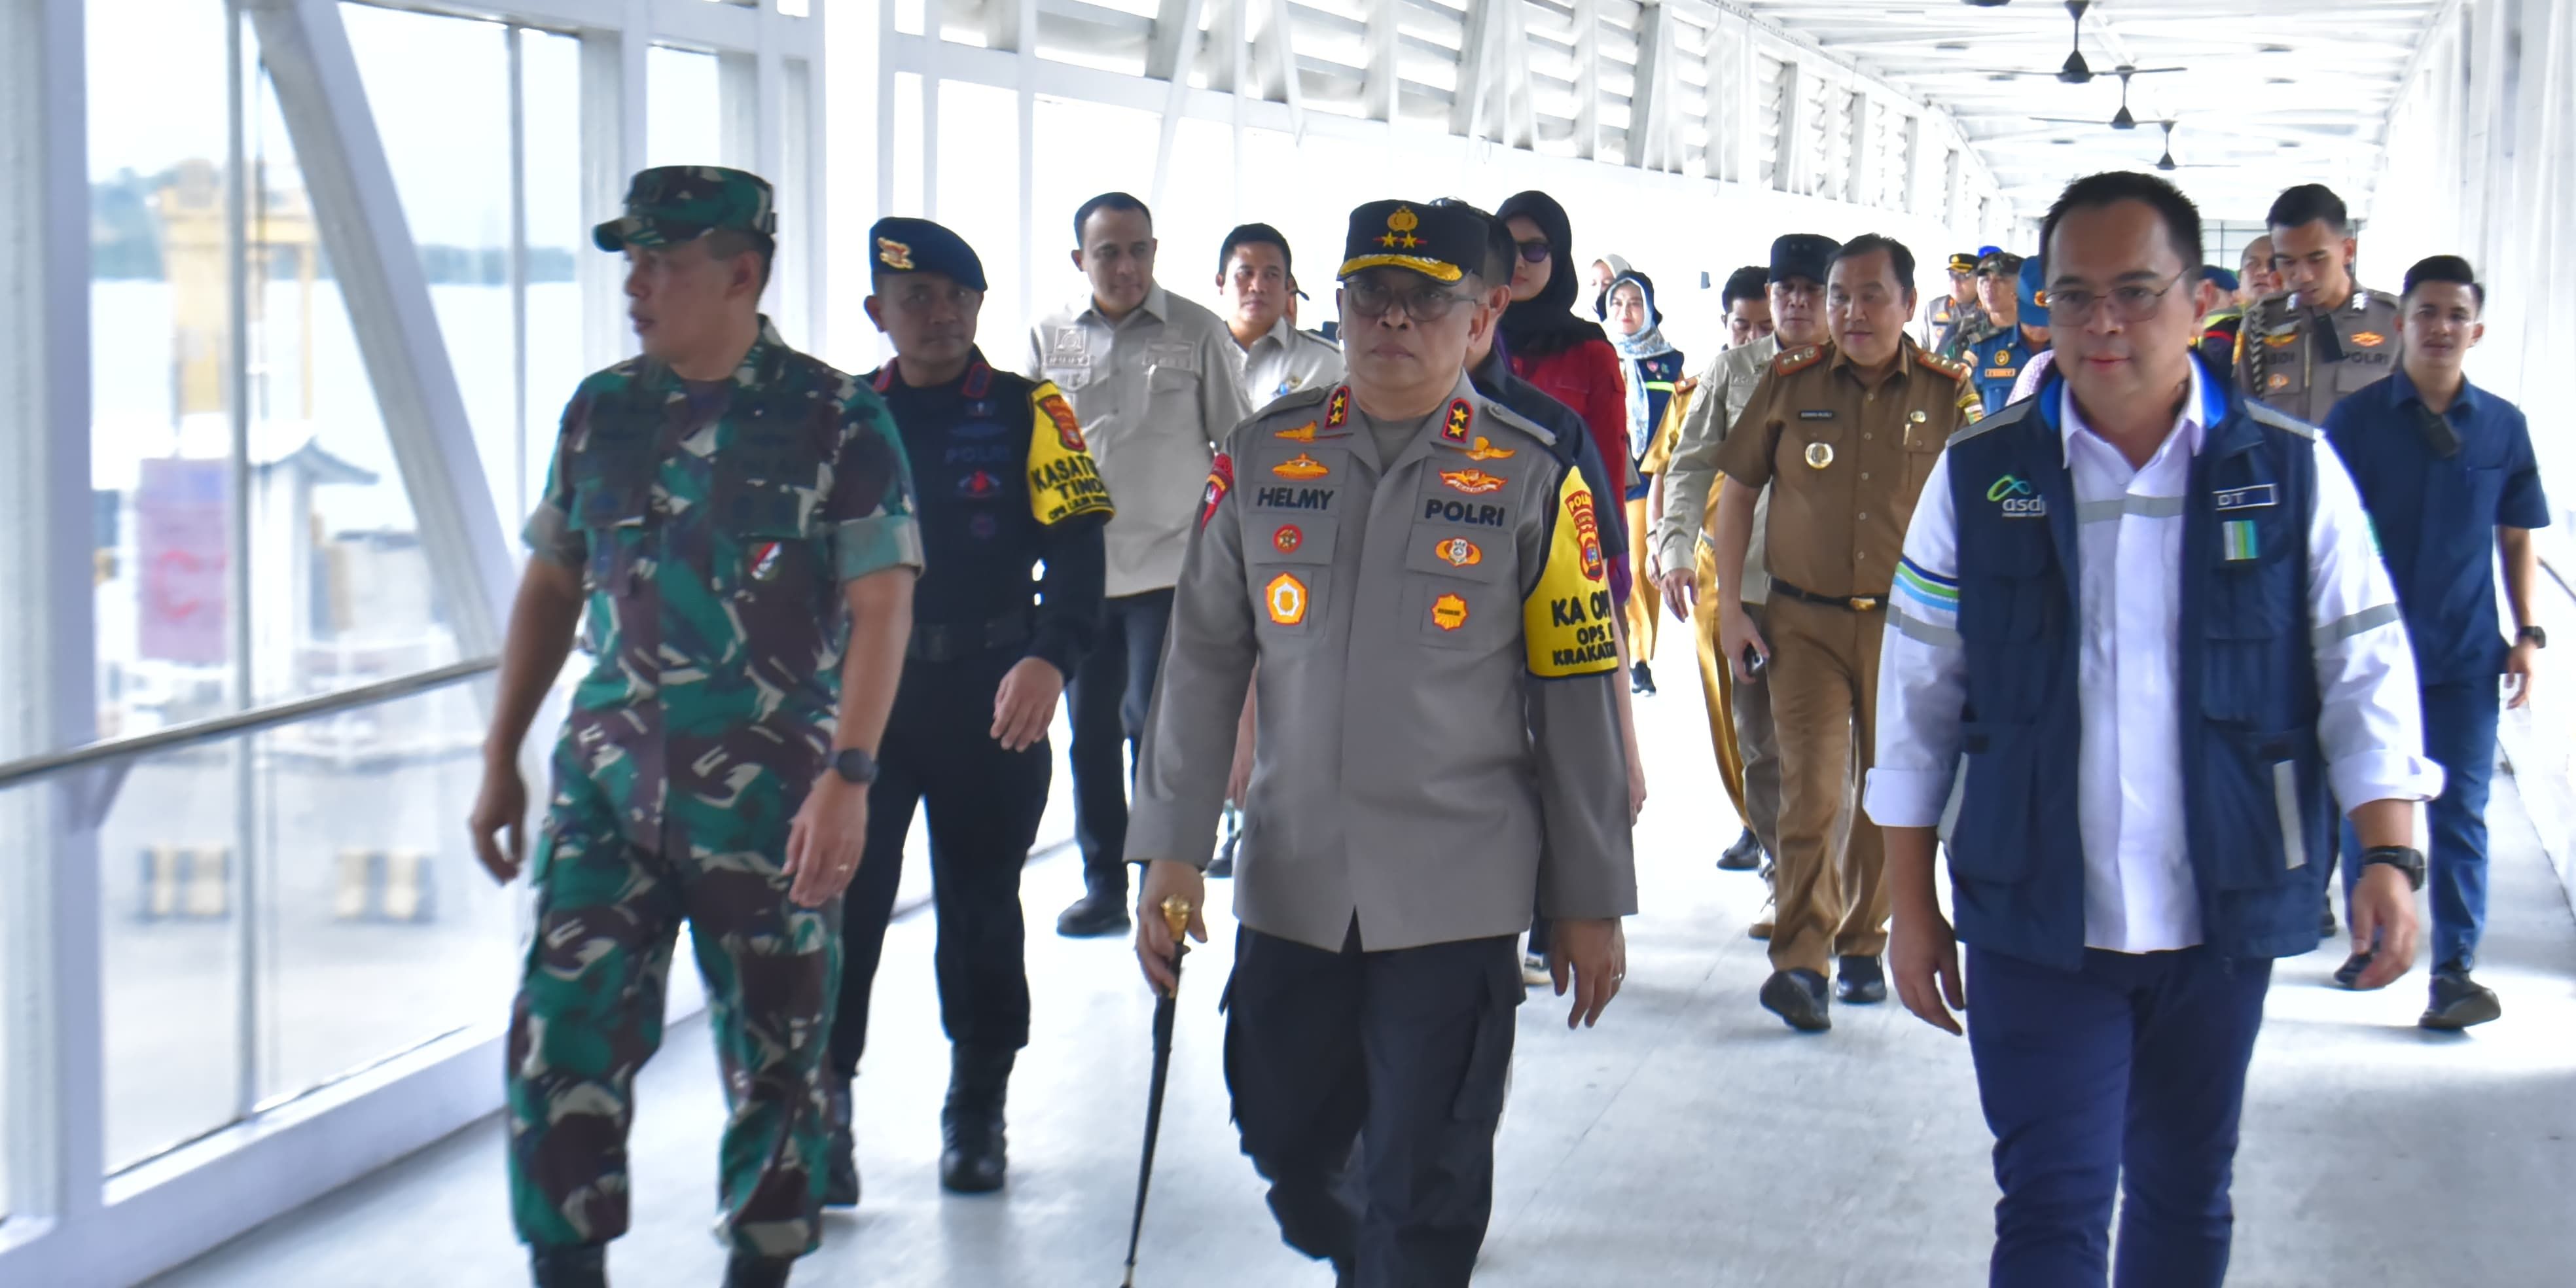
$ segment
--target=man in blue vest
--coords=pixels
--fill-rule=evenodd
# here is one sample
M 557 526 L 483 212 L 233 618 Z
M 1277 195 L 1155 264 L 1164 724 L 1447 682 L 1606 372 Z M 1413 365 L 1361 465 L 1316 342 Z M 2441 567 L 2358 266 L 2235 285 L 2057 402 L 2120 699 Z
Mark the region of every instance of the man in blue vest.
M 2551 522 L 2526 419 L 2515 405 L 2466 381 L 2461 363 L 2482 335 L 2483 290 L 2465 259 L 2446 255 L 2425 259 L 2408 271 L 2398 313 L 2399 371 L 2350 395 L 2330 410 L 2324 430 L 2349 470 L 2381 539 L 2420 672 L 2422 714 L 2428 751 L 2445 770 L 2445 788 L 2429 807 L 2433 979 L 2423 1027 L 2453 1031 L 2500 1017 L 2497 995 L 2470 977 L 2486 907 L 2487 837 L 2485 814 L 2499 719 L 2498 673 L 2513 683 L 2512 706 L 2526 703 L 2544 631 L 2534 622 L 2537 561 L 2530 530 Z M 2509 649 L 2499 625 L 2491 551 L 2500 554 L 2518 635 Z M 2334 978 L 2348 986 L 2373 960 L 2369 944 L 2357 939 L 2352 957 Z M 2348 887 L 2354 885 L 2361 849 L 2348 832 L 2343 851 Z
M 1894 922 L 1889 964 L 1905 1006 L 1953 1034 L 1963 1007 L 2001 1191 L 1989 1282 L 1997 1288 L 2104 1285 L 2114 1199 L 2123 1193 L 2117 1284 L 2217 1288 L 2225 1277 L 2233 1220 L 2229 1189 L 2248 1064 L 2274 959 L 2313 949 L 2315 908 L 2334 855 L 2334 800 L 2346 802 L 2366 852 L 2351 911 L 2357 934 L 2381 947 L 2357 986 L 2384 987 L 2412 964 L 2423 857 L 2411 846 L 2412 804 L 2438 793 L 2442 772 L 2422 755 L 2414 662 L 2352 481 L 2315 429 L 2235 395 L 2191 353 L 2202 228 L 2192 203 L 2160 177 L 2110 172 L 2070 184 L 2042 228 L 2056 362 L 2035 396 L 1955 435 L 1931 472 L 1910 525 L 1884 637 L 1878 753 L 1866 805 L 1884 831 Z M 1934 832 L 1965 758 L 1964 789 L 1948 844 L 1956 935 L 1934 891 Z M 1956 943 L 1969 943 L 1964 989 Z

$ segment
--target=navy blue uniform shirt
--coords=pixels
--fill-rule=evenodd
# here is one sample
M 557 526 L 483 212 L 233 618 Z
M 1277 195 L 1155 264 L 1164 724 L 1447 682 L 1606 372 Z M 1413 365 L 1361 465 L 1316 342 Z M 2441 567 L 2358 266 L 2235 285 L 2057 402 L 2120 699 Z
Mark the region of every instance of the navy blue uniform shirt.
M 2424 685 L 2494 680 L 2508 650 L 2497 613 L 2493 561 L 2496 527 L 2539 528 L 2551 522 L 2525 417 L 2511 402 L 2466 383 L 2444 415 L 2464 444 L 2456 455 L 2443 460 L 2428 446 L 2424 426 L 2426 408 L 2404 369 L 2348 395 L 2332 408 L 2323 427 L 2357 485 L 2390 572 Z

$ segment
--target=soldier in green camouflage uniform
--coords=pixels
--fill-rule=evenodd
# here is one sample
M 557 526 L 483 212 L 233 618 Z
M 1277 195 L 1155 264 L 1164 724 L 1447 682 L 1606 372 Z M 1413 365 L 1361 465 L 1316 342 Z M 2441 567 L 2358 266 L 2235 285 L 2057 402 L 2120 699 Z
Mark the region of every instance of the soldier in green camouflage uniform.
M 604 1248 L 630 1221 L 624 1153 L 634 1075 L 657 1047 L 676 927 L 689 921 L 732 1111 L 721 1143 L 717 1234 L 733 1251 L 728 1286 L 783 1285 L 795 1258 L 817 1246 L 829 1119 L 821 1073 L 838 983 L 840 892 L 856 865 L 873 751 L 891 705 L 921 552 L 907 463 L 885 407 L 863 383 L 787 347 L 756 309 L 775 230 L 767 183 L 738 171 L 674 166 L 637 175 L 624 217 L 596 229 L 597 245 L 629 255 L 628 292 L 645 354 L 585 379 L 566 410 L 547 492 L 524 533 L 534 556 L 515 611 L 476 833 L 487 864 L 505 878 L 517 867 L 493 842 L 526 813 L 516 748 L 566 652 L 575 615 L 586 601 L 592 667 L 579 683 L 553 761 L 554 790 L 532 875 L 539 911 L 507 1048 L 512 1208 L 540 1286 L 604 1285 Z

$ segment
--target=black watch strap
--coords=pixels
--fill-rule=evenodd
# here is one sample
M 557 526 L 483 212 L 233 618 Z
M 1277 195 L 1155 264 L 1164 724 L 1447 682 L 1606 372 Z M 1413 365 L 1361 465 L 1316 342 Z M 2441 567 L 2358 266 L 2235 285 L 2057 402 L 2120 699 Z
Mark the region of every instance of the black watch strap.
M 2545 629 L 2536 625 L 2520 627 L 2515 638 L 2517 643 L 2528 641 L 2538 648 L 2546 649 L 2547 645 L 2547 635 Z
M 861 748 L 846 748 L 834 752 L 830 763 L 831 767 L 845 782 L 862 786 L 872 784 L 878 778 L 878 764 L 873 754 Z
M 2382 846 L 2367 849 L 2362 856 L 2363 867 L 2378 864 L 2396 867 L 2405 873 L 2413 890 L 2422 891 L 2426 878 L 2426 858 L 2421 852 L 2411 847 L 2397 846 Z

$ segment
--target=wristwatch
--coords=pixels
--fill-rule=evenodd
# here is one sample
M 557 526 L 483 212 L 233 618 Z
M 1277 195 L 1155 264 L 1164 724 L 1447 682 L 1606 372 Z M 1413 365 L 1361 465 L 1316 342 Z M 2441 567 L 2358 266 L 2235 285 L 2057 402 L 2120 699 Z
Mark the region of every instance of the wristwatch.
M 2362 864 L 2365 868 L 2371 865 L 2382 864 L 2397 868 L 2405 874 L 2412 890 L 2421 891 L 2426 881 L 2426 860 L 2422 852 L 2411 847 L 2397 846 L 2382 846 L 2367 849 L 2362 857 Z
M 2527 641 L 2542 650 L 2547 647 L 2547 634 L 2542 627 L 2535 625 L 2521 627 L 2516 634 L 2516 644 Z
M 830 768 L 847 783 L 860 786 L 872 784 L 878 778 L 879 766 L 874 756 L 866 750 L 858 748 L 846 748 L 835 752 L 830 761 Z

